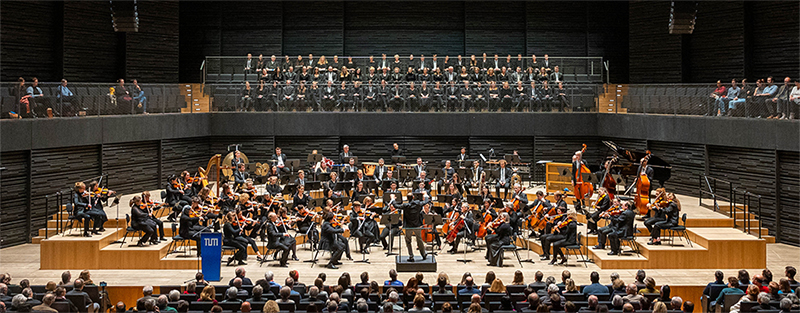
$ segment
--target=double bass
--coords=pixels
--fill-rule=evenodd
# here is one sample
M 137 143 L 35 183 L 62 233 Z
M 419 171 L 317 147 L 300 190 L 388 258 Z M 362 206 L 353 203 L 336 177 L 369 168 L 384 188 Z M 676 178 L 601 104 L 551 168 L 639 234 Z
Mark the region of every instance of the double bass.
M 648 213 L 648 205 L 650 202 L 650 181 L 644 170 L 651 155 L 651 152 L 648 150 L 645 157 L 641 161 L 637 173 L 636 184 L 636 193 L 634 197 L 634 202 L 639 214 L 643 215 Z
M 453 211 L 450 215 L 450 223 L 443 225 L 448 227 L 446 228 L 443 227 L 443 231 L 447 234 L 446 239 L 447 242 L 452 244 L 455 240 L 459 231 L 463 228 L 466 224 L 464 220 L 460 211 Z
M 606 188 L 609 195 L 609 200 L 614 200 L 616 191 L 616 182 L 610 173 L 610 169 L 612 165 L 618 161 L 618 157 L 615 156 L 605 164 L 605 172 L 603 178 L 601 182 L 602 187 Z
M 582 203 L 584 199 L 591 196 L 594 192 L 592 184 L 589 182 L 584 182 L 583 178 L 583 174 L 587 174 L 591 173 L 589 169 L 582 163 L 582 157 L 586 150 L 587 145 L 583 143 L 581 153 L 581 158 L 577 160 L 578 164 L 578 167 L 573 174 L 575 182 L 574 191 L 574 195 L 576 199 Z

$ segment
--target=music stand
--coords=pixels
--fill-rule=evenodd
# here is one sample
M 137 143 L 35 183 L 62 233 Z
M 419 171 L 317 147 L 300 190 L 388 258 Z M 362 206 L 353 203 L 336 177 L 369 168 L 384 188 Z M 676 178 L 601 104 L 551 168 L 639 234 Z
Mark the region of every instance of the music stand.
M 432 214 L 424 214 L 423 217 L 423 221 L 424 225 L 429 225 L 430 227 L 431 228 L 427 231 L 434 233 L 438 238 L 438 234 L 436 234 L 436 226 L 438 225 L 442 225 L 443 223 L 442 218 L 440 215 Z M 431 248 L 430 254 L 434 255 L 438 255 L 438 253 L 433 249 L 433 245 L 432 243 Z
M 300 160 L 298 159 L 288 159 L 290 160 L 286 160 L 285 165 L 286 166 L 290 167 L 290 173 L 294 174 L 296 170 L 294 169 L 299 169 L 300 167 Z
M 357 201 L 358 201 L 363 204 L 365 198 L 370 197 L 374 199 L 374 195 L 372 194 L 367 194 L 365 195 L 361 195 L 357 197 Z
M 372 190 L 377 194 L 378 183 L 374 180 L 365 180 L 361 182 L 365 183 L 364 184 L 364 188 L 368 190 Z
M 402 179 L 404 184 L 416 178 L 416 171 L 412 168 L 400 168 L 400 178 Z
M 331 199 L 333 200 L 333 204 L 334 205 L 341 203 L 341 206 L 339 206 L 343 208 L 349 204 L 349 197 L 335 197 Z
M 311 153 L 313 154 L 308 154 L 307 158 L 307 162 L 313 164 L 320 162 L 322 161 L 323 155 L 321 154 L 315 154 Z
M 423 196 L 424 198 L 424 194 L 419 192 L 413 192 L 412 195 L 413 195 L 413 199 L 419 201 L 424 201 Z
M 317 180 L 321 182 L 324 181 L 329 181 L 330 179 L 330 173 L 319 173 L 316 178 Z
M 320 181 L 306 181 L 304 185 L 306 191 L 314 190 L 317 190 L 322 189 Z
M 278 180 L 280 184 L 285 184 L 283 185 L 290 183 L 288 182 L 292 180 L 292 176 L 291 174 L 289 175 L 279 175 L 278 178 L 279 176 Z
M 389 197 L 393 194 L 396 196 L 394 202 L 394 203 L 398 204 L 402 204 L 403 202 L 403 198 L 401 193 L 399 192 L 384 192 L 383 197 L 382 196 L 384 206 L 388 205 L 389 201 L 391 201 L 391 197 Z
M 522 163 L 519 155 L 510 154 L 506 154 L 505 156 L 504 154 L 504 159 L 510 164 Z
M 341 180 L 344 181 L 354 181 L 357 175 L 357 172 L 344 172 Z
M 395 213 L 393 214 L 386 214 L 382 215 L 381 219 L 381 223 L 385 225 L 385 227 L 389 229 L 390 234 L 389 235 L 390 238 L 389 243 L 389 248 L 385 256 L 396 255 L 398 254 L 393 252 L 394 231 L 391 226 L 398 223 L 401 221 L 400 213 Z M 399 249 L 402 251 L 402 248 Z
M 354 161 L 354 166 L 358 166 L 359 165 L 358 158 L 357 156 L 348 156 L 350 157 L 346 157 L 341 161 L 345 164 L 349 164 L 350 159 L 353 159 Z
M 404 156 L 392 156 L 392 163 L 397 164 L 402 164 L 406 162 L 406 157 Z
M 389 190 L 392 182 L 396 182 L 397 181 L 393 179 L 391 180 L 385 180 L 381 182 L 381 186 L 382 190 Z
M 310 207 L 312 207 L 308 209 L 319 207 L 323 207 L 325 204 L 325 200 L 327 200 L 323 197 L 321 198 L 311 199 L 311 201 L 309 203 Z
M 453 198 L 453 195 L 441 195 L 437 194 L 437 198 L 436 201 L 440 203 L 450 204 Z
M 468 194 L 467 196 L 466 194 L 467 199 L 467 203 L 470 204 L 481 206 L 483 205 L 483 200 L 481 196 L 480 195 L 476 195 Z
M 427 177 L 425 178 L 429 178 L 432 180 L 441 179 L 443 176 L 443 172 L 441 168 L 437 167 L 428 167 L 426 171 L 427 173 Z
M 348 182 L 343 182 L 339 181 L 341 182 L 337 182 L 334 188 L 334 191 L 343 191 L 344 194 L 346 192 L 349 196 L 350 192 L 349 192 L 352 187 L 352 182 L 346 181 Z
M 469 172 L 471 172 L 468 168 L 464 168 L 458 167 L 460 168 L 455 168 L 455 172 L 457 173 L 459 177 L 463 179 L 467 179 L 467 176 Z
M 296 193 L 297 185 L 293 183 L 289 183 L 291 184 L 286 184 L 282 191 L 282 195 L 288 195 L 292 196 Z

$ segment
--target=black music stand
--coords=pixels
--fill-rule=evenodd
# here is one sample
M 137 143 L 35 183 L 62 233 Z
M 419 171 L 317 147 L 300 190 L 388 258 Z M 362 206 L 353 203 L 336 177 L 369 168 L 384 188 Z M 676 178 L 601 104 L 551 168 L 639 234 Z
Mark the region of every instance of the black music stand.
M 389 201 L 391 201 L 391 195 L 395 195 L 395 198 L 394 203 L 398 204 L 402 204 L 403 202 L 403 198 L 401 193 L 399 192 L 384 192 L 383 196 L 382 197 L 384 206 L 388 205 Z
M 348 205 L 349 203 L 350 198 L 348 197 L 336 197 L 332 198 L 333 202 L 334 207 L 337 204 L 341 204 L 340 207 L 342 207 L 342 208 Z
M 290 184 L 286 184 L 282 191 L 282 195 L 289 195 L 293 197 L 297 190 L 297 185 L 294 183 L 288 183 Z
M 343 176 L 341 180 L 344 181 L 354 181 L 357 176 L 357 172 L 343 172 Z
M 385 191 L 390 189 L 392 181 L 393 182 L 397 183 L 397 181 L 393 179 L 391 180 L 383 180 L 381 183 L 381 189 Z
M 440 179 L 444 177 L 444 173 L 441 168 L 437 167 L 428 167 L 426 171 L 427 175 L 426 179 L 427 178 L 428 178 L 432 180 Z
M 309 163 L 309 168 L 315 178 L 316 180 L 316 171 L 313 171 L 316 164 L 317 163 L 321 162 L 323 155 L 319 154 L 315 154 L 311 153 L 313 154 L 308 154 L 307 159 L 307 163 Z
M 306 181 L 304 185 L 306 191 L 323 189 L 320 181 Z
M 402 183 L 404 184 L 416 178 L 416 171 L 412 168 L 400 168 L 400 179 L 402 179 Z
M 424 194 L 419 192 L 413 192 L 412 195 L 413 195 L 413 199 L 419 201 L 424 201 Z
M 401 221 L 401 217 L 400 213 L 394 213 L 392 214 L 386 214 L 382 215 L 381 219 L 381 223 L 385 225 L 385 227 L 389 229 L 389 248 L 387 252 L 385 256 L 396 255 L 398 254 L 393 252 L 394 236 L 394 232 L 391 226 L 398 223 Z M 400 252 L 403 250 L 400 248 Z
M 462 242 L 464 243 L 464 252 L 463 259 L 457 259 L 458 262 L 462 262 L 465 264 L 474 261 L 468 258 L 467 257 L 467 251 L 470 247 L 468 243 L 467 237 L 469 237 L 472 232 L 472 228 L 471 230 L 465 223 L 464 228 L 468 232 L 466 233 L 464 238 L 462 238 Z M 473 249 L 474 252 L 477 249 Z
M 447 194 L 439 195 L 437 193 L 437 197 L 436 201 L 440 203 L 444 203 L 448 206 L 451 202 L 453 198 L 453 195 L 445 195 Z
M 296 169 L 299 169 L 300 167 L 300 160 L 298 159 L 290 159 L 285 161 L 285 166 L 287 166 L 290 168 L 290 172 L 291 174 L 295 174 L 296 173 Z
M 443 224 L 442 216 L 435 214 L 423 214 L 423 221 L 424 225 L 430 225 L 430 229 L 427 231 L 434 233 L 437 238 L 439 234 L 436 234 L 436 226 Z M 439 254 L 433 248 L 435 243 L 431 245 L 431 249 L 430 254 L 435 255 Z
M 479 195 L 475 195 L 470 194 L 466 195 L 468 205 L 469 204 L 471 204 L 481 206 L 483 205 L 482 197 Z
M 467 179 L 467 176 L 469 172 L 471 172 L 469 168 L 465 168 L 457 167 L 459 168 L 455 168 L 455 171 L 462 180 Z
M 349 198 L 350 193 L 350 189 L 351 189 L 353 184 L 349 181 L 344 182 L 340 181 L 341 182 L 337 182 L 334 188 L 334 191 L 342 191 L 343 194 L 347 194 Z
M 508 162 L 506 163 L 513 164 L 522 163 L 519 155 L 510 154 L 506 154 L 505 156 L 504 154 L 504 159 Z
M 316 179 L 321 182 L 324 181 L 329 181 L 330 179 L 330 173 L 321 173 L 317 175 L 316 174 Z
M 406 157 L 404 156 L 392 156 L 392 163 L 397 164 L 402 164 L 406 162 Z
M 349 164 L 350 159 L 353 159 L 354 161 L 354 166 L 358 166 L 359 165 L 358 158 L 357 156 L 348 156 L 350 157 L 346 157 L 342 160 L 343 164 Z
M 325 204 L 326 199 L 323 197 L 321 198 L 311 199 L 311 201 L 309 201 L 309 204 L 310 208 L 308 209 L 319 207 L 323 207 Z
M 280 175 L 278 176 L 278 180 L 279 184 L 288 184 L 292 179 L 292 174 L 289 174 L 285 175 Z
M 370 197 L 374 199 L 375 195 L 371 194 L 366 194 L 368 195 L 362 195 L 358 196 L 357 201 L 358 201 L 363 204 L 365 198 Z

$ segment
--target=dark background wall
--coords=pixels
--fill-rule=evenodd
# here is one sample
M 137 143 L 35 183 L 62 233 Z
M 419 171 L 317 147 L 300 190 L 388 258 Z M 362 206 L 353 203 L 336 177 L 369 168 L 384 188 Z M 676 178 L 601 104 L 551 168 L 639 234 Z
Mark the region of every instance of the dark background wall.
M 205 56 L 243 56 L 247 53 L 296 57 L 299 53 L 305 57 L 310 53 L 326 56 L 400 54 L 406 57 L 410 54 L 468 55 L 485 53 L 517 56 L 535 54 L 540 58 L 545 54 L 556 56 L 602 56 L 612 65 L 611 78 L 615 81 L 627 81 L 628 17 L 628 4 L 624 2 L 587 3 L 583 2 L 492 2 L 488 3 L 455 1 L 367 2 L 248 2 L 242 5 L 231 3 L 182 1 L 180 5 L 181 25 L 181 82 L 201 81 L 199 67 Z
M 629 9 L 630 79 L 632 83 L 698 82 L 729 81 L 733 78 L 764 78 L 768 76 L 796 78 L 800 76 L 800 4 L 796 2 L 761 1 L 706 1 L 698 3 L 695 32 L 690 35 L 668 35 L 669 2 L 630 2 Z
M 0 81 L 14 81 L 21 76 L 26 78 L 37 77 L 42 81 L 58 81 L 62 78 L 76 82 L 112 82 L 118 78 L 137 78 L 144 83 L 179 82 L 179 7 L 176 1 L 138 1 L 140 28 L 138 33 L 114 33 L 111 21 L 109 1 L 3 1 L 0 5 L 0 33 L 2 40 L 0 47 L 0 56 L 2 63 L 0 70 Z
M 800 231 L 800 133 L 796 122 L 737 119 L 722 120 L 702 117 L 579 113 L 565 114 L 453 114 L 285 113 L 209 113 L 205 114 L 169 114 L 145 116 L 119 116 L 40 120 L 7 120 L 0 123 L 0 166 L 7 168 L 0 173 L 0 235 L 3 245 L 23 243 L 46 222 L 44 195 L 68 188 L 76 181 L 108 173 L 110 187 L 123 193 L 161 188 L 167 176 L 184 170 L 195 171 L 217 153 L 225 154 L 228 144 L 242 144 L 241 148 L 253 161 L 265 161 L 278 145 L 288 156 L 302 160 L 314 149 L 327 156 L 338 155 L 343 144 L 348 144 L 362 161 L 373 161 L 386 156 L 392 143 L 398 142 L 410 158 L 421 157 L 428 160 L 439 160 L 456 155 L 463 145 L 473 157 L 494 149 L 499 156 L 518 150 L 524 162 L 547 160 L 564 163 L 584 143 L 588 144 L 587 161 L 596 166 L 609 152 L 602 144 L 601 140 L 611 140 L 626 148 L 642 151 L 648 149 L 672 165 L 672 177 L 666 184 L 667 188 L 682 194 L 697 196 L 700 175 L 707 173 L 714 177 L 730 180 L 749 191 L 762 196 L 764 225 L 783 242 L 799 245 Z M 244 129 L 240 125 L 261 125 Z

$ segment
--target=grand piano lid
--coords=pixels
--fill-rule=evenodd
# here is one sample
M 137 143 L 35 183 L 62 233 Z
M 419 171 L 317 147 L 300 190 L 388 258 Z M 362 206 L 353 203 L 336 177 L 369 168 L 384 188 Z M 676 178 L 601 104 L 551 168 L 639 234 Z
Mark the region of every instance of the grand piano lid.
M 638 165 L 642 159 L 647 155 L 645 152 L 641 152 L 630 150 L 623 148 L 612 141 L 603 141 L 603 144 L 607 146 L 611 150 L 619 157 L 625 159 L 630 162 Z M 651 155 L 648 163 L 651 167 L 656 168 L 666 168 L 671 169 L 671 165 L 659 157 L 651 153 Z

